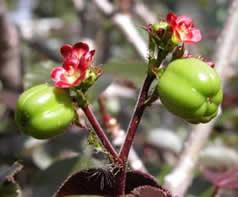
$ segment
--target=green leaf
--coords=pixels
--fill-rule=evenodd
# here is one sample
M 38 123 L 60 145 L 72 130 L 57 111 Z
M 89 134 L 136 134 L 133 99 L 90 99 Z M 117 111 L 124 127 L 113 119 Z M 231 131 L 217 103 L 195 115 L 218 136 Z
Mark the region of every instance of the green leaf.
M 159 182 L 159 183 L 163 184 L 164 183 L 164 179 L 167 174 L 172 170 L 172 167 L 171 166 L 166 164 L 167 165 L 163 165 L 160 170 L 159 175 L 157 178 L 158 178 Z
M 25 89 L 32 87 L 32 86 L 47 82 L 51 83 L 50 74 L 51 69 L 55 66 L 54 62 L 50 61 L 43 61 L 45 62 L 40 62 L 27 69 L 26 73 L 24 77 L 24 88 L 27 88 Z
M 103 68 L 104 72 L 108 74 L 111 74 L 117 77 L 121 77 L 122 78 L 131 80 L 136 84 L 141 84 L 142 80 L 143 80 L 147 70 L 147 66 L 146 64 L 142 62 L 130 61 L 124 61 L 122 62 L 117 61 L 113 62 L 110 62 L 104 65 Z
M 208 188 L 203 192 L 199 195 L 197 196 L 200 197 L 211 197 L 214 189 L 212 185 L 211 187 Z
M 103 74 L 96 82 L 92 87 L 91 86 L 87 92 L 87 97 L 88 95 L 89 99 L 91 102 L 96 100 L 105 89 L 112 83 L 114 79 L 112 78 L 113 77 L 106 74 Z

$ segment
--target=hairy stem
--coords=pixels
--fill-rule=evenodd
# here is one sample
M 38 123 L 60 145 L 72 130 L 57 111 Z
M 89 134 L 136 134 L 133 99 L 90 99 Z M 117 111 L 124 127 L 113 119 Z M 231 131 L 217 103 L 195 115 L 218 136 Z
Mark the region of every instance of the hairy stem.
M 90 105 L 85 105 L 87 106 L 82 107 L 82 109 L 84 112 L 87 118 L 91 124 L 95 131 L 98 137 L 103 145 L 110 155 L 112 160 L 116 163 L 120 162 L 119 161 L 119 157 L 118 154 L 114 148 L 106 135 L 104 131 L 97 120 L 93 112 L 89 106 Z
M 123 143 L 123 139 L 125 138 L 126 134 L 119 124 L 116 118 L 110 115 L 107 110 L 105 105 L 106 97 L 100 96 L 98 101 L 101 114 L 104 124 L 108 131 L 112 136 L 113 141 L 113 145 L 117 146 L 121 146 Z M 135 150 L 132 145 L 130 152 L 130 153 L 128 157 L 128 163 L 133 170 L 138 170 L 144 172 L 148 172 L 141 159 L 137 154 Z

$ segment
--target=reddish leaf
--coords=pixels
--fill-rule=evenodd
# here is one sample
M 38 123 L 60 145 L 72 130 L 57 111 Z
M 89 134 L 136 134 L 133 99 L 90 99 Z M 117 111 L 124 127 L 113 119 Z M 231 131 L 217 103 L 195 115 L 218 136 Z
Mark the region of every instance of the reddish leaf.
M 62 197 L 68 195 L 97 195 L 110 196 L 114 194 L 114 189 L 116 186 L 114 180 L 115 177 L 112 172 L 108 169 L 96 168 L 98 169 L 90 169 L 81 171 L 76 173 L 71 176 L 64 182 L 55 195 L 55 197 Z M 134 189 L 138 187 L 147 185 L 152 187 L 164 192 L 167 193 L 161 186 L 159 186 L 154 178 L 148 174 L 137 171 L 131 171 L 127 173 L 126 190 L 126 194 L 128 194 Z
M 172 197 L 172 196 L 169 191 L 164 189 L 151 186 L 141 186 L 136 188 L 131 192 L 132 193 L 126 196 L 128 197 Z
M 214 185 L 221 188 L 232 189 L 238 189 L 238 168 L 235 168 L 228 170 L 224 172 L 214 172 L 209 170 L 205 170 L 204 173 L 205 178 L 209 181 Z
M 113 187 L 114 183 L 113 174 L 108 170 L 97 168 L 99 169 L 90 169 L 81 171 L 74 174 L 67 179 L 66 180 L 59 189 L 56 194 L 55 197 L 63 197 L 67 195 L 109 195 L 113 193 Z
M 127 171 L 126 188 L 126 193 L 130 193 L 133 189 L 138 187 L 140 186 L 149 185 L 155 187 L 161 188 L 156 181 L 154 177 L 146 173 L 144 173 L 140 171 L 129 171 L 128 173 Z

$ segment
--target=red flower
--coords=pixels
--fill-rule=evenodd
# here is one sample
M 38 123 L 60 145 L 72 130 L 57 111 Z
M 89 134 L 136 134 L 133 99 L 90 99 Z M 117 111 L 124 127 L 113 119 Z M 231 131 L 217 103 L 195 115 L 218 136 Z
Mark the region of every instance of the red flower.
M 200 41 L 202 37 L 199 29 L 194 28 L 194 25 L 192 19 L 186 16 L 176 16 L 173 12 L 172 14 L 171 12 L 167 14 L 167 18 L 166 19 L 168 23 L 172 28 L 173 32 L 173 36 L 172 38 L 175 42 L 180 43 L 182 42 L 190 44 L 196 43 Z
M 81 81 L 85 79 L 87 68 L 91 65 L 95 52 L 95 50 L 89 50 L 89 46 L 85 43 L 79 42 L 72 46 L 70 45 L 64 45 L 60 50 L 62 55 L 64 59 L 63 62 L 63 66 L 56 67 L 52 69 L 51 73 L 51 77 L 54 82 L 56 87 L 65 88 L 75 87 L 81 83 Z

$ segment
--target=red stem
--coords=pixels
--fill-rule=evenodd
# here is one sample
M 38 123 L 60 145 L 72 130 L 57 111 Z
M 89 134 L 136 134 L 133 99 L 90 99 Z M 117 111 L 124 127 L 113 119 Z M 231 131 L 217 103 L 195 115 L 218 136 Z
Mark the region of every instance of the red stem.
M 145 104 L 146 98 L 147 100 L 148 91 L 152 82 L 154 79 L 154 77 L 153 76 L 148 74 L 144 81 L 143 85 L 140 92 L 136 105 L 134 109 L 134 112 L 130 121 L 127 131 L 126 139 L 125 139 L 124 143 L 121 148 L 119 155 L 120 159 L 122 159 L 123 162 L 126 162 L 129 154 L 130 149 L 132 145 L 133 140 L 138 126 L 140 122 L 142 116 L 146 106 Z
M 135 108 L 134 107 L 134 112 L 131 119 L 128 127 L 127 132 L 126 138 L 121 148 L 119 155 L 120 160 L 123 162 L 122 168 L 116 178 L 116 186 L 115 191 L 117 195 L 124 195 L 125 191 L 126 179 L 126 164 L 131 147 L 139 124 L 144 111 L 146 106 L 145 104 L 146 98 L 147 100 L 148 93 L 150 86 L 154 79 L 154 76 L 147 74 L 140 92 Z
M 214 186 L 214 189 L 212 193 L 211 197 L 216 197 L 219 191 L 220 187 L 216 186 Z
M 121 147 L 119 154 L 119 158 L 122 163 L 122 168 L 120 172 L 116 178 L 116 186 L 117 186 L 116 190 L 117 194 L 122 195 L 124 195 L 125 191 L 126 179 L 126 163 L 128 159 L 129 152 L 131 148 L 137 129 L 144 111 L 148 103 L 146 105 L 146 101 L 148 96 L 148 92 L 152 83 L 155 78 L 155 75 L 150 72 L 148 72 L 143 84 L 135 106 L 133 116 L 132 114 L 131 118 L 127 131 L 125 140 L 122 146 Z M 166 57 L 169 51 L 160 49 L 158 52 L 157 57 L 157 66 L 158 68 L 165 57 Z M 149 64 L 150 66 L 150 61 Z
M 86 107 L 82 107 L 82 111 L 83 110 L 85 114 L 95 131 L 98 137 L 101 141 L 101 142 L 105 148 L 110 154 L 114 162 L 118 163 L 119 159 L 118 153 L 116 151 L 109 140 L 104 131 L 97 120 L 93 112 L 89 106 L 89 105 L 84 106 Z
M 121 197 L 125 195 L 126 179 L 126 163 L 124 163 L 124 164 L 115 178 L 115 185 L 114 192 L 114 196 Z

